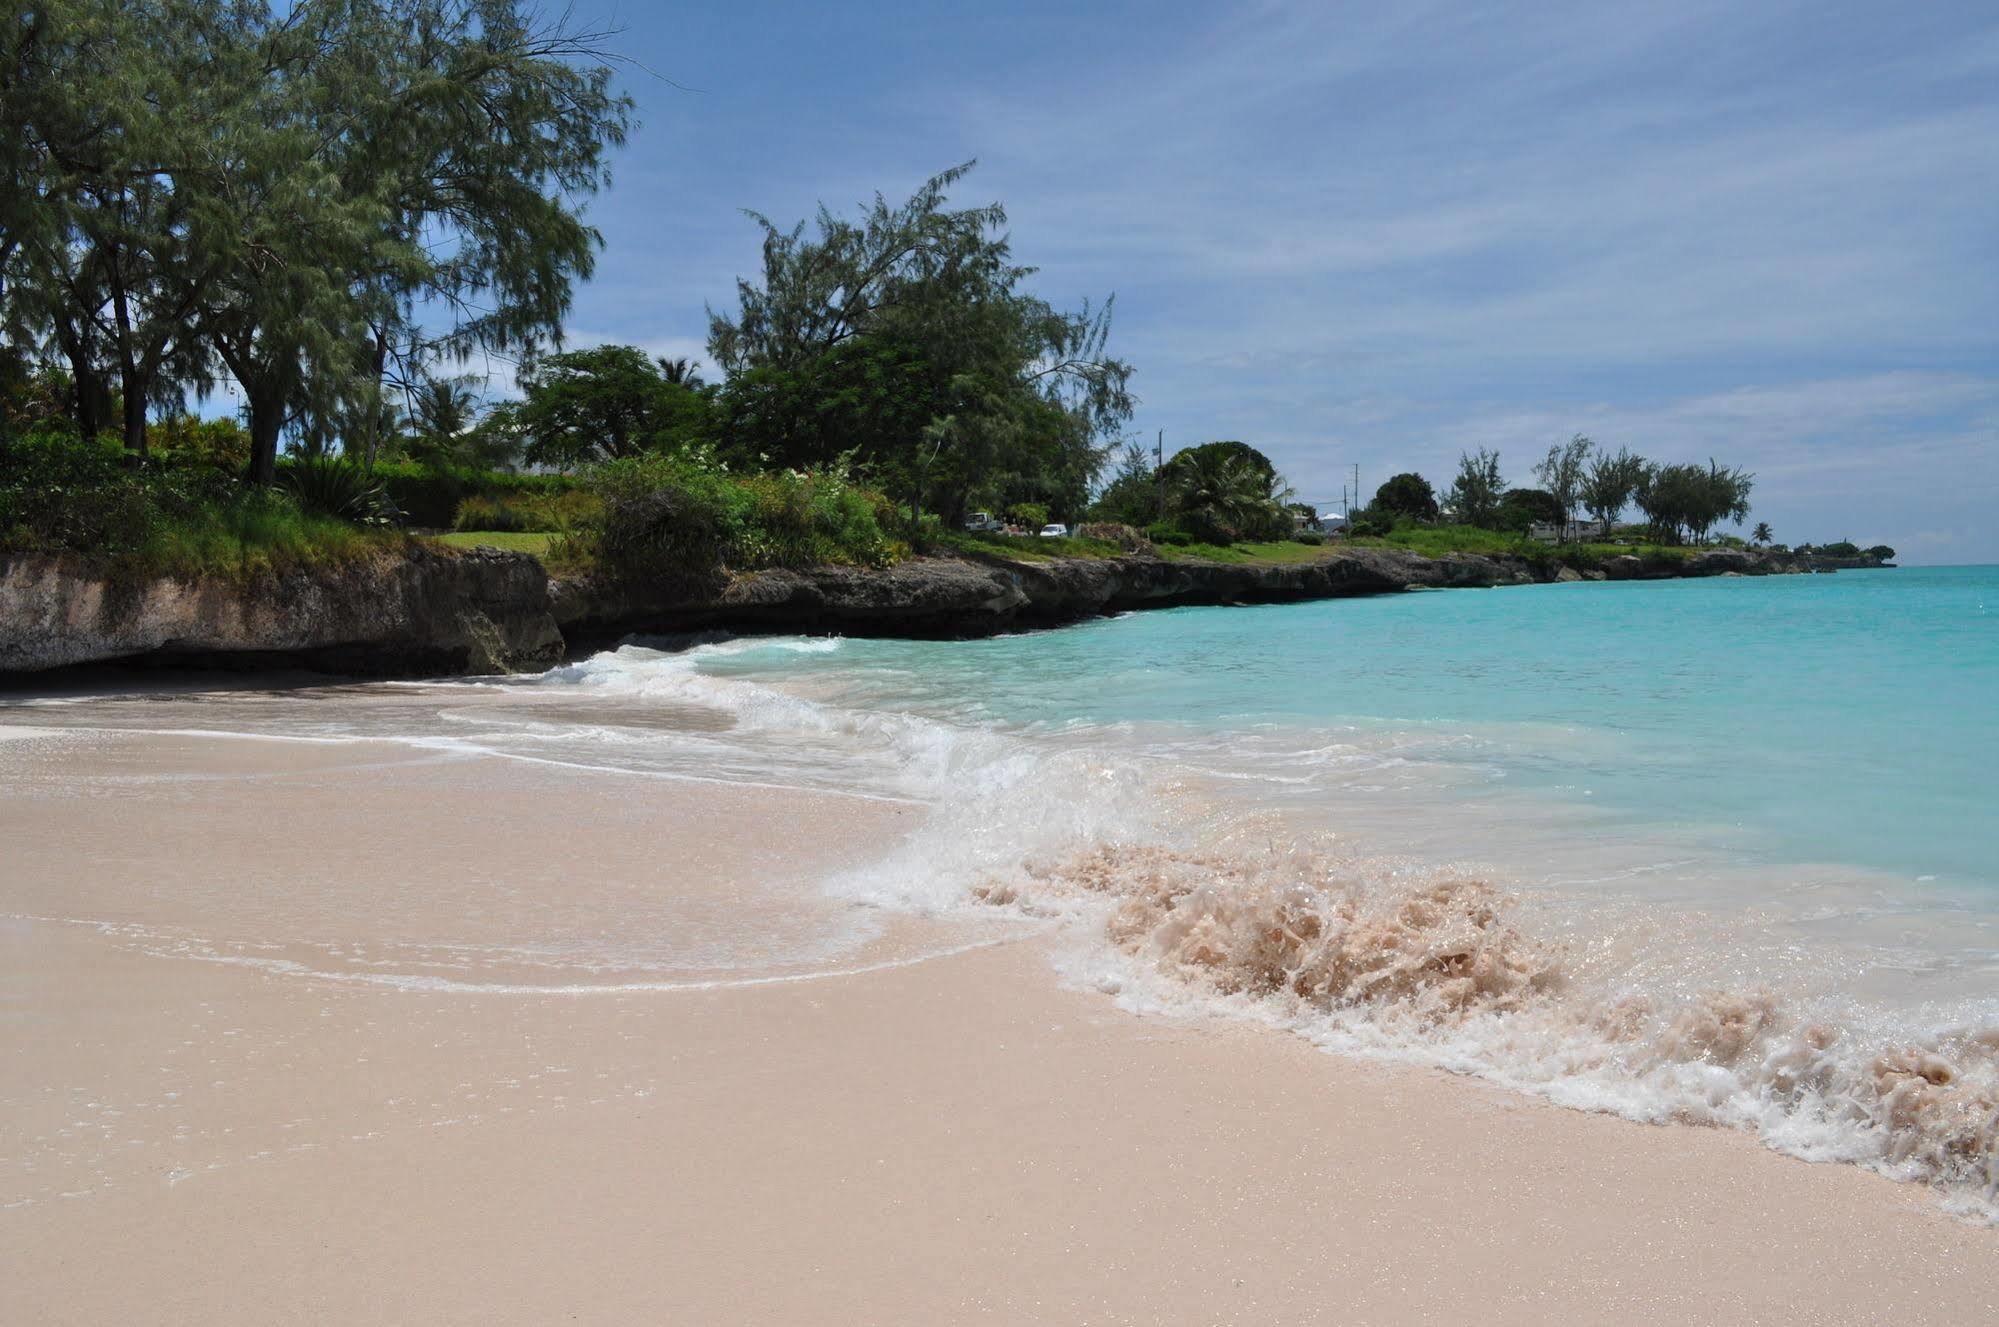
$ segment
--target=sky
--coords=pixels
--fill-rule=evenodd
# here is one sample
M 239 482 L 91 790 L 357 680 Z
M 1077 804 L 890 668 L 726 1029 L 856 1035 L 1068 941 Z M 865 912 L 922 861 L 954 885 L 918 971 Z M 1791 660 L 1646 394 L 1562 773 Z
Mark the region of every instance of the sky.
M 736 278 L 759 263 L 752 208 L 781 223 L 908 192 L 937 170 L 976 158 L 953 203 L 1003 202 L 1035 291 L 1063 307 L 1116 295 L 1112 351 L 1136 365 L 1134 433 L 1176 447 L 1238 437 L 1266 451 L 1303 499 L 1334 507 L 1357 464 L 1364 493 L 1405 469 L 1447 487 L 1461 451 L 1496 446 L 1509 482 L 1532 485 L 1532 462 L 1576 432 L 1665 461 L 1717 459 L 1755 472 L 1754 513 L 1784 542 L 1887 542 L 1912 564 L 1999 561 L 1999 4 L 1699 3 L 903 3 L 664 5 L 577 0 L 578 22 L 609 27 L 642 122 L 589 211 L 606 245 L 568 320 L 570 347 L 617 341 L 700 357 L 709 305 L 732 308 Z

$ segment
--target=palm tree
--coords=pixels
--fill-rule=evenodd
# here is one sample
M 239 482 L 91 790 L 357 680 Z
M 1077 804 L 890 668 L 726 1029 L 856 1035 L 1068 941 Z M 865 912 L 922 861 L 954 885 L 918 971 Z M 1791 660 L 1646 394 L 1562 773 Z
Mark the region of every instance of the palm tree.
M 1751 540 L 1752 544 L 1764 545 L 1772 542 L 1773 534 L 1770 525 L 1766 522 L 1759 522 L 1752 531 Z
M 656 359 L 666 381 L 696 388 L 704 385 L 695 361 L 688 357 L 670 358 L 662 356 Z
M 1173 476 L 1175 505 L 1191 532 L 1228 540 L 1289 526 L 1283 502 L 1291 496 L 1290 490 L 1245 457 L 1217 451 L 1198 449 L 1177 458 Z

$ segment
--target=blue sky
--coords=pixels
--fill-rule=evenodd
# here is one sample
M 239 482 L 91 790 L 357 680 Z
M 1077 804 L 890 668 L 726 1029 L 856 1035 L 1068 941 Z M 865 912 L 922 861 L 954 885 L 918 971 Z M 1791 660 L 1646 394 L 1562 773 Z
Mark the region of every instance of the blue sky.
M 1547 447 L 1577 431 L 1664 460 L 1722 459 L 1757 472 L 1756 511 L 1784 539 L 1888 541 L 1913 563 L 1999 560 L 1999 5 L 1963 4 L 902 4 L 577 5 L 579 20 L 622 24 L 615 47 L 692 91 L 627 71 L 644 122 L 590 212 L 607 245 L 570 318 L 570 345 L 628 341 L 666 353 L 700 353 L 707 301 L 723 307 L 758 255 L 747 206 L 783 222 L 885 193 L 898 198 L 933 171 L 977 157 L 957 201 L 1006 203 L 1019 258 L 1039 266 L 1037 290 L 1060 304 L 1116 293 L 1115 349 L 1138 367 L 1136 432 L 1177 445 L 1237 436 L 1266 450 L 1306 499 L 1334 499 L 1355 462 L 1368 492 L 1392 472 L 1413 468 L 1443 486 L 1461 449 L 1496 445 L 1517 484 Z

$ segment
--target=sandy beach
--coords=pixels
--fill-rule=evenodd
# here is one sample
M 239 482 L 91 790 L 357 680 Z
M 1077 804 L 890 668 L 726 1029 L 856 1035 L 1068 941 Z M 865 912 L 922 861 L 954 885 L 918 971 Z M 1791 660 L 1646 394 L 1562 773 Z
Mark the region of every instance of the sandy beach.
M 1057 978 L 1045 927 L 866 916 L 799 883 L 867 860 L 915 823 L 894 801 L 657 778 L 399 746 L 13 727 L 0 746 L 0 1242 L 7 1250 L 0 1316 L 14 1323 L 1073 1322 L 1988 1322 L 1999 1312 L 1999 1232 L 1950 1218 L 1923 1187 L 1788 1159 L 1728 1130 L 1647 1126 L 1562 1109 L 1434 1071 L 1349 1061 L 1255 1024 L 1140 1018 Z M 706 938 L 668 979 L 583 963 L 590 936 L 644 924 Z M 763 938 L 838 934 L 823 955 Z

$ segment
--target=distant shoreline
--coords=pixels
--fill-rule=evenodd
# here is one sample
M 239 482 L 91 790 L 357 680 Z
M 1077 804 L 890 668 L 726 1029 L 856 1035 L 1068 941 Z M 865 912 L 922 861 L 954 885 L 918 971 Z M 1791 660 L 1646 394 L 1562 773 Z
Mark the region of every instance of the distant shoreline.
M 1311 561 L 1226 563 L 1142 555 L 1039 558 L 973 555 L 917 558 L 885 568 L 838 567 L 723 573 L 637 590 L 596 581 L 557 579 L 533 556 L 484 548 L 460 551 L 421 545 L 367 562 L 269 573 L 243 581 L 209 578 L 123 581 L 73 554 L 17 554 L 0 563 L 0 676 L 40 675 L 99 663 L 240 669 L 305 668 L 356 676 L 409 677 L 503 673 L 536 669 L 630 635 L 713 630 L 971 639 L 1011 631 L 1062 626 L 1117 612 L 1166 607 L 1297 602 L 1443 588 L 1477 588 L 1599 580 L 1648 580 L 1811 573 L 1893 566 L 1871 558 L 1838 558 L 1738 549 L 1709 549 L 1678 559 L 1614 557 L 1582 572 L 1555 560 L 1466 553 L 1433 557 L 1387 547 L 1332 547 Z

